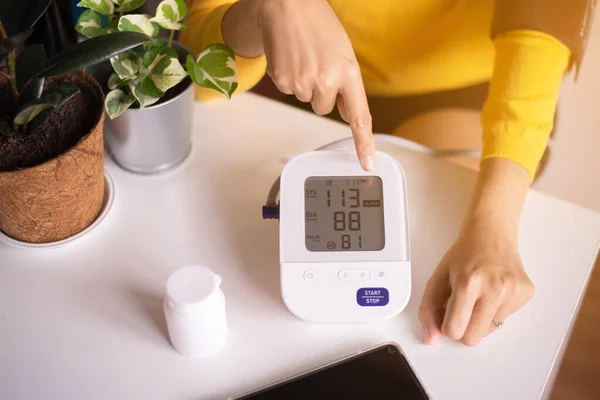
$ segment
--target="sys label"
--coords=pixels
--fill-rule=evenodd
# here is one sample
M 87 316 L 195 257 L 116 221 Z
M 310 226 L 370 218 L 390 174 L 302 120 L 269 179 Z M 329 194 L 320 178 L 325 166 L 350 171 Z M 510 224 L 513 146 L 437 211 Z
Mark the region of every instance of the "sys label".
M 362 288 L 357 291 L 357 303 L 361 306 L 365 307 L 380 306 L 386 306 L 389 302 L 389 291 L 385 288 Z

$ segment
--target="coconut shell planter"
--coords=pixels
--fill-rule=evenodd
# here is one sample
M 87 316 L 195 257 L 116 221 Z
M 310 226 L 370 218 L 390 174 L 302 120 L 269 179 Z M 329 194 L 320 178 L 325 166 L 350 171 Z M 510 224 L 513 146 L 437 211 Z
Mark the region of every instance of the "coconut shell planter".
M 149 36 L 134 32 L 118 32 L 71 46 L 64 51 L 47 60 L 44 47 L 38 44 L 23 46 L 32 31 L 33 26 L 52 1 L 46 0 L 35 4 L 45 6 L 33 8 L 34 16 L 21 11 L 11 16 L 12 8 L 3 8 L 0 17 L 0 67 L 0 231 L 14 240 L 22 242 L 41 244 L 63 240 L 79 233 L 92 224 L 103 207 L 105 191 L 103 131 L 105 96 L 99 83 L 90 75 L 81 71 L 90 66 L 101 63 L 123 52 L 142 45 L 150 40 Z M 16 18 L 26 14 L 24 23 L 16 23 Z M 9 21 L 5 28 L 3 21 Z
M 53 114 L 30 136 L 22 137 L 15 134 L 0 137 L 0 230 L 14 239 L 32 243 L 44 243 L 62 240 L 80 232 L 93 222 L 100 212 L 104 198 L 103 124 L 104 120 L 103 103 L 104 96 L 100 85 L 89 75 L 82 72 L 77 72 L 50 79 L 48 83 L 69 81 L 75 83 L 81 90 Z M 5 109 L 10 103 L 7 98 L 11 95 L 8 79 L 3 78 L 0 84 L 0 115 L 6 115 L 11 111 Z

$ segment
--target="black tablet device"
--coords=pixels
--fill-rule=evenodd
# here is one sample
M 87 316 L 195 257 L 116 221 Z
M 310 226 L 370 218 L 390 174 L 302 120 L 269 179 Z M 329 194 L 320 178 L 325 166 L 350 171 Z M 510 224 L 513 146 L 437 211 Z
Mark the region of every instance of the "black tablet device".
M 404 400 L 428 400 L 429 397 L 399 346 L 393 343 L 386 343 L 370 349 L 274 384 L 238 398 L 238 400 L 296 400 L 319 399 L 369 400 L 399 399 Z

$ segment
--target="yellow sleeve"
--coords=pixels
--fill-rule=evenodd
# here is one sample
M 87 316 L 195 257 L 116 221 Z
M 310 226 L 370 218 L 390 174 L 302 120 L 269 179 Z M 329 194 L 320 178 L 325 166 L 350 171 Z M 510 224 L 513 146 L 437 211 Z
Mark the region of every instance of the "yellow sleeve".
M 180 41 L 197 55 L 205 46 L 215 43 L 224 44 L 221 27 L 224 16 L 237 0 L 188 0 L 188 15 L 186 19 L 187 28 L 182 31 Z M 250 59 L 242 57 L 236 54 L 236 62 L 239 84 L 234 94 L 242 93 L 249 90 L 259 82 L 266 72 L 266 58 L 264 54 L 258 57 Z M 225 99 L 225 96 L 214 90 L 198 87 L 196 84 L 195 91 L 196 99 L 202 101 L 208 101 L 219 98 Z
M 559 41 L 551 36 L 537 31 L 524 30 L 510 32 L 497 37 L 494 41 L 496 56 L 488 97 L 482 111 L 483 143 L 482 160 L 493 157 L 501 157 L 511 159 L 524 167 L 533 179 L 553 128 L 558 95 L 564 74 L 569 65 L 571 55 L 569 49 Z

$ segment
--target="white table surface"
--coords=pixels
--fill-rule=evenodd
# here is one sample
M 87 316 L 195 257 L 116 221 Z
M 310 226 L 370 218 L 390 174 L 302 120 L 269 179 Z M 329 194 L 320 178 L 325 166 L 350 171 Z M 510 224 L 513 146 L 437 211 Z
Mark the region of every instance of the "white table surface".
M 0 243 L 0 399 L 145 399 L 194 400 L 223 399 L 319 365 L 385 341 L 396 341 L 402 346 L 433 399 L 536 399 L 542 396 L 583 293 L 600 241 L 600 215 L 533 191 L 529 193 L 522 221 L 520 248 L 526 268 L 536 286 L 535 299 L 506 321 L 505 327 L 473 349 L 444 339 L 433 347 L 423 346 L 416 312 L 426 280 L 457 233 L 475 178 L 475 173 L 442 161 L 386 144 L 378 147 L 398 157 L 407 174 L 413 267 L 413 294 L 406 311 L 388 322 L 364 325 L 335 325 L 306 323 L 295 318 L 284 306 L 279 291 L 278 222 L 261 220 L 261 209 L 271 184 L 282 169 L 279 157 L 289 157 L 349 135 L 349 130 L 344 126 L 248 93 L 232 100 L 197 106 L 195 117 L 196 135 L 191 157 L 178 169 L 158 176 L 140 176 L 124 172 L 107 159 L 107 166 L 117 185 L 114 207 L 103 222 L 80 240 L 58 249 L 18 249 Z M 162 305 L 166 277 L 177 267 L 192 263 L 206 264 L 222 275 L 227 298 L 231 339 L 226 349 L 212 359 L 190 360 L 176 353 L 167 341 Z

